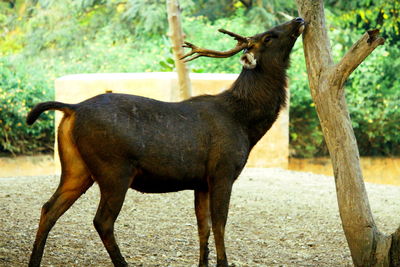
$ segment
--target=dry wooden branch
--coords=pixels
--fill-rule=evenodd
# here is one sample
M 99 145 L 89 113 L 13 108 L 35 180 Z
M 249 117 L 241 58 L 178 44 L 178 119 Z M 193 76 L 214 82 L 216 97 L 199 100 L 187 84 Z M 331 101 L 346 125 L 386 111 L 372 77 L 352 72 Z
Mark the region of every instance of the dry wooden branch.
M 372 53 L 375 48 L 380 45 L 384 44 L 384 39 L 379 36 L 379 29 L 374 29 L 376 30 L 371 30 L 365 33 L 348 51 L 337 65 L 335 74 L 340 81 L 340 85 L 339 88 L 342 89 L 345 82 L 349 76 L 358 66 L 358 65 L 362 63 L 368 55 Z

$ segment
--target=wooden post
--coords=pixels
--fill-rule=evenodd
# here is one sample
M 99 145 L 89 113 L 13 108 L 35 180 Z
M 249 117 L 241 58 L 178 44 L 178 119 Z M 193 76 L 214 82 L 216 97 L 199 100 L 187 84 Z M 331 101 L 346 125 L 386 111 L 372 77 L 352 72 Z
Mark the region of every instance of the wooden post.
M 189 98 L 191 95 L 191 85 L 189 75 L 189 71 L 187 65 L 180 58 L 184 55 L 184 51 L 182 46 L 184 37 L 183 36 L 183 32 L 181 24 L 180 11 L 178 0 L 167 0 L 167 7 L 170 35 L 174 57 L 176 69 L 178 76 L 178 92 L 174 92 L 173 97 L 176 101 Z

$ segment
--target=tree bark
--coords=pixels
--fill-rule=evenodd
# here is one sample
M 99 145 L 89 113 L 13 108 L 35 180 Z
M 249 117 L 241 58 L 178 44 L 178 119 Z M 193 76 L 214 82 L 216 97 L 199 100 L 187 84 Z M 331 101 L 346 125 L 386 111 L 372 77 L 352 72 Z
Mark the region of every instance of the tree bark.
M 178 77 L 178 85 L 177 92 L 173 92 L 173 100 L 180 100 L 189 98 L 191 95 L 191 85 L 189 75 L 189 71 L 187 65 L 180 58 L 184 55 L 184 51 L 182 46 L 183 42 L 183 32 L 181 24 L 180 14 L 180 10 L 178 0 L 167 0 L 167 7 L 170 35 L 174 57 L 175 64 Z
M 333 165 L 339 210 L 343 228 L 350 250 L 354 266 L 399 266 L 400 258 L 400 228 L 390 236 L 386 236 L 377 229 L 371 212 L 360 165 L 359 153 L 344 94 L 344 83 L 355 68 L 378 46 L 384 44 L 384 39 L 378 36 L 379 30 L 368 31 L 352 46 L 339 63 L 335 64 L 332 58 L 330 44 L 325 24 L 323 0 L 296 0 L 300 16 L 306 21 L 307 25 L 303 35 L 304 50 L 311 94 L 314 102 Z

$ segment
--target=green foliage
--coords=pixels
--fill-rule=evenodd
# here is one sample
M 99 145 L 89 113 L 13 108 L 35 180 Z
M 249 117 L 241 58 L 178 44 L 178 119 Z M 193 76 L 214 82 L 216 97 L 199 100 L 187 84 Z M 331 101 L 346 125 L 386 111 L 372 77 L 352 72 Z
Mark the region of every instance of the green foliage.
M 33 74 L 26 69 L 20 64 L 15 64 L 0 58 L 0 153 L 8 152 L 14 154 L 29 154 L 37 152 L 48 152 L 52 150 L 52 145 L 54 142 L 54 125 L 53 121 L 54 117 L 52 113 L 43 115 L 43 122 L 28 128 L 25 123 L 26 115 L 33 106 L 35 104 L 44 99 L 53 99 L 53 94 L 48 85 L 39 80 L 35 76 L 40 73 Z
M 41 122 L 29 128 L 24 124 L 26 113 L 37 102 L 53 99 L 53 83 L 56 78 L 67 74 L 84 73 L 172 71 L 175 67 L 167 32 L 166 1 L 114 0 L 17 0 L 13 9 L 6 3 L 0 1 L 0 153 L 25 154 L 52 150 L 54 132 L 53 113 L 46 113 L 41 116 Z M 335 1 L 326 1 L 326 12 L 334 57 L 337 61 L 368 28 L 380 27 L 389 44 L 376 50 L 358 68 L 351 76 L 346 85 L 346 95 L 361 155 L 400 155 L 400 114 L 398 102 L 400 98 L 400 83 L 398 75 L 400 51 L 398 42 L 399 30 L 398 1 L 388 0 Z M 218 32 L 222 28 L 248 36 L 264 31 L 272 26 L 297 15 L 296 1 L 270 0 L 222 1 L 180 0 L 183 16 L 183 25 L 187 40 L 201 46 L 222 50 L 230 49 L 236 43 L 233 39 Z M 290 143 L 292 156 L 307 157 L 326 155 L 327 151 L 315 109 L 310 95 L 302 46 L 300 39 L 293 49 L 291 67 L 288 74 L 291 94 L 290 113 Z M 238 55 L 231 58 L 223 59 L 200 58 L 190 63 L 191 72 L 238 73 L 241 68 Z
M 222 17 L 229 17 L 233 15 L 237 8 L 243 7 L 241 1 L 224 0 L 197 0 L 195 6 L 192 13 L 196 16 L 200 16 L 205 17 L 211 21 L 214 21 Z
M 165 60 L 161 60 L 159 63 L 162 68 L 162 71 L 165 72 L 170 72 L 174 71 L 175 67 L 175 62 L 173 58 L 171 57 L 166 58 Z
M 146 1 L 128 0 L 127 7 L 123 14 L 123 18 L 130 27 L 133 32 L 138 35 L 147 34 L 162 34 L 166 32 L 168 27 L 166 22 L 167 20 L 166 5 L 164 1 Z M 147 9 L 146 13 L 142 12 Z
M 400 98 L 400 82 L 398 78 L 398 71 L 399 63 L 395 59 L 400 57 L 399 45 L 378 47 L 355 71 L 348 80 L 345 87 L 346 95 L 354 130 L 361 156 L 400 155 L 400 137 L 399 133 L 400 125 L 400 112 L 398 102 Z M 308 88 L 304 64 L 294 53 L 292 62 L 296 62 L 290 69 L 291 81 L 290 138 L 291 152 L 292 156 L 307 157 L 327 155 L 327 150 L 320 127 L 316 112 Z M 362 31 L 351 28 L 341 28 L 343 21 L 338 21 L 336 15 L 326 10 L 334 58 L 338 61 L 355 41 L 361 37 Z
M 337 22 L 342 26 L 340 28 L 351 27 L 359 33 L 363 33 L 367 30 L 377 28 L 381 30 L 381 35 L 392 45 L 400 40 L 400 1 L 396 0 L 361 0 L 359 1 L 334 1 L 337 8 L 336 13 L 338 17 Z
M 355 133 L 359 146 L 361 155 L 400 155 L 400 109 L 399 105 L 400 93 L 400 81 L 397 79 L 400 62 L 391 60 L 400 57 L 400 53 L 398 49 L 388 48 L 381 48 L 375 53 L 371 54 L 368 59 L 359 66 L 351 77 L 349 82 L 352 86 L 347 86 L 347 98 L 349 101 L 349 107 L 353 123 Z

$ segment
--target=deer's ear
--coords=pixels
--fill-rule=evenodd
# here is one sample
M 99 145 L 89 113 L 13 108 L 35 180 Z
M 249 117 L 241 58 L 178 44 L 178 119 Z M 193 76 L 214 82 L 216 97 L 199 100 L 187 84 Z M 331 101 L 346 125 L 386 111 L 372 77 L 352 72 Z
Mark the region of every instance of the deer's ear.
M 240 58 L 240 62 L 244 68 L 249 69 L 254 69 L 257 65 L 257 60 L 255 58 L 253 53 L 251 52 L 245 52 Z

